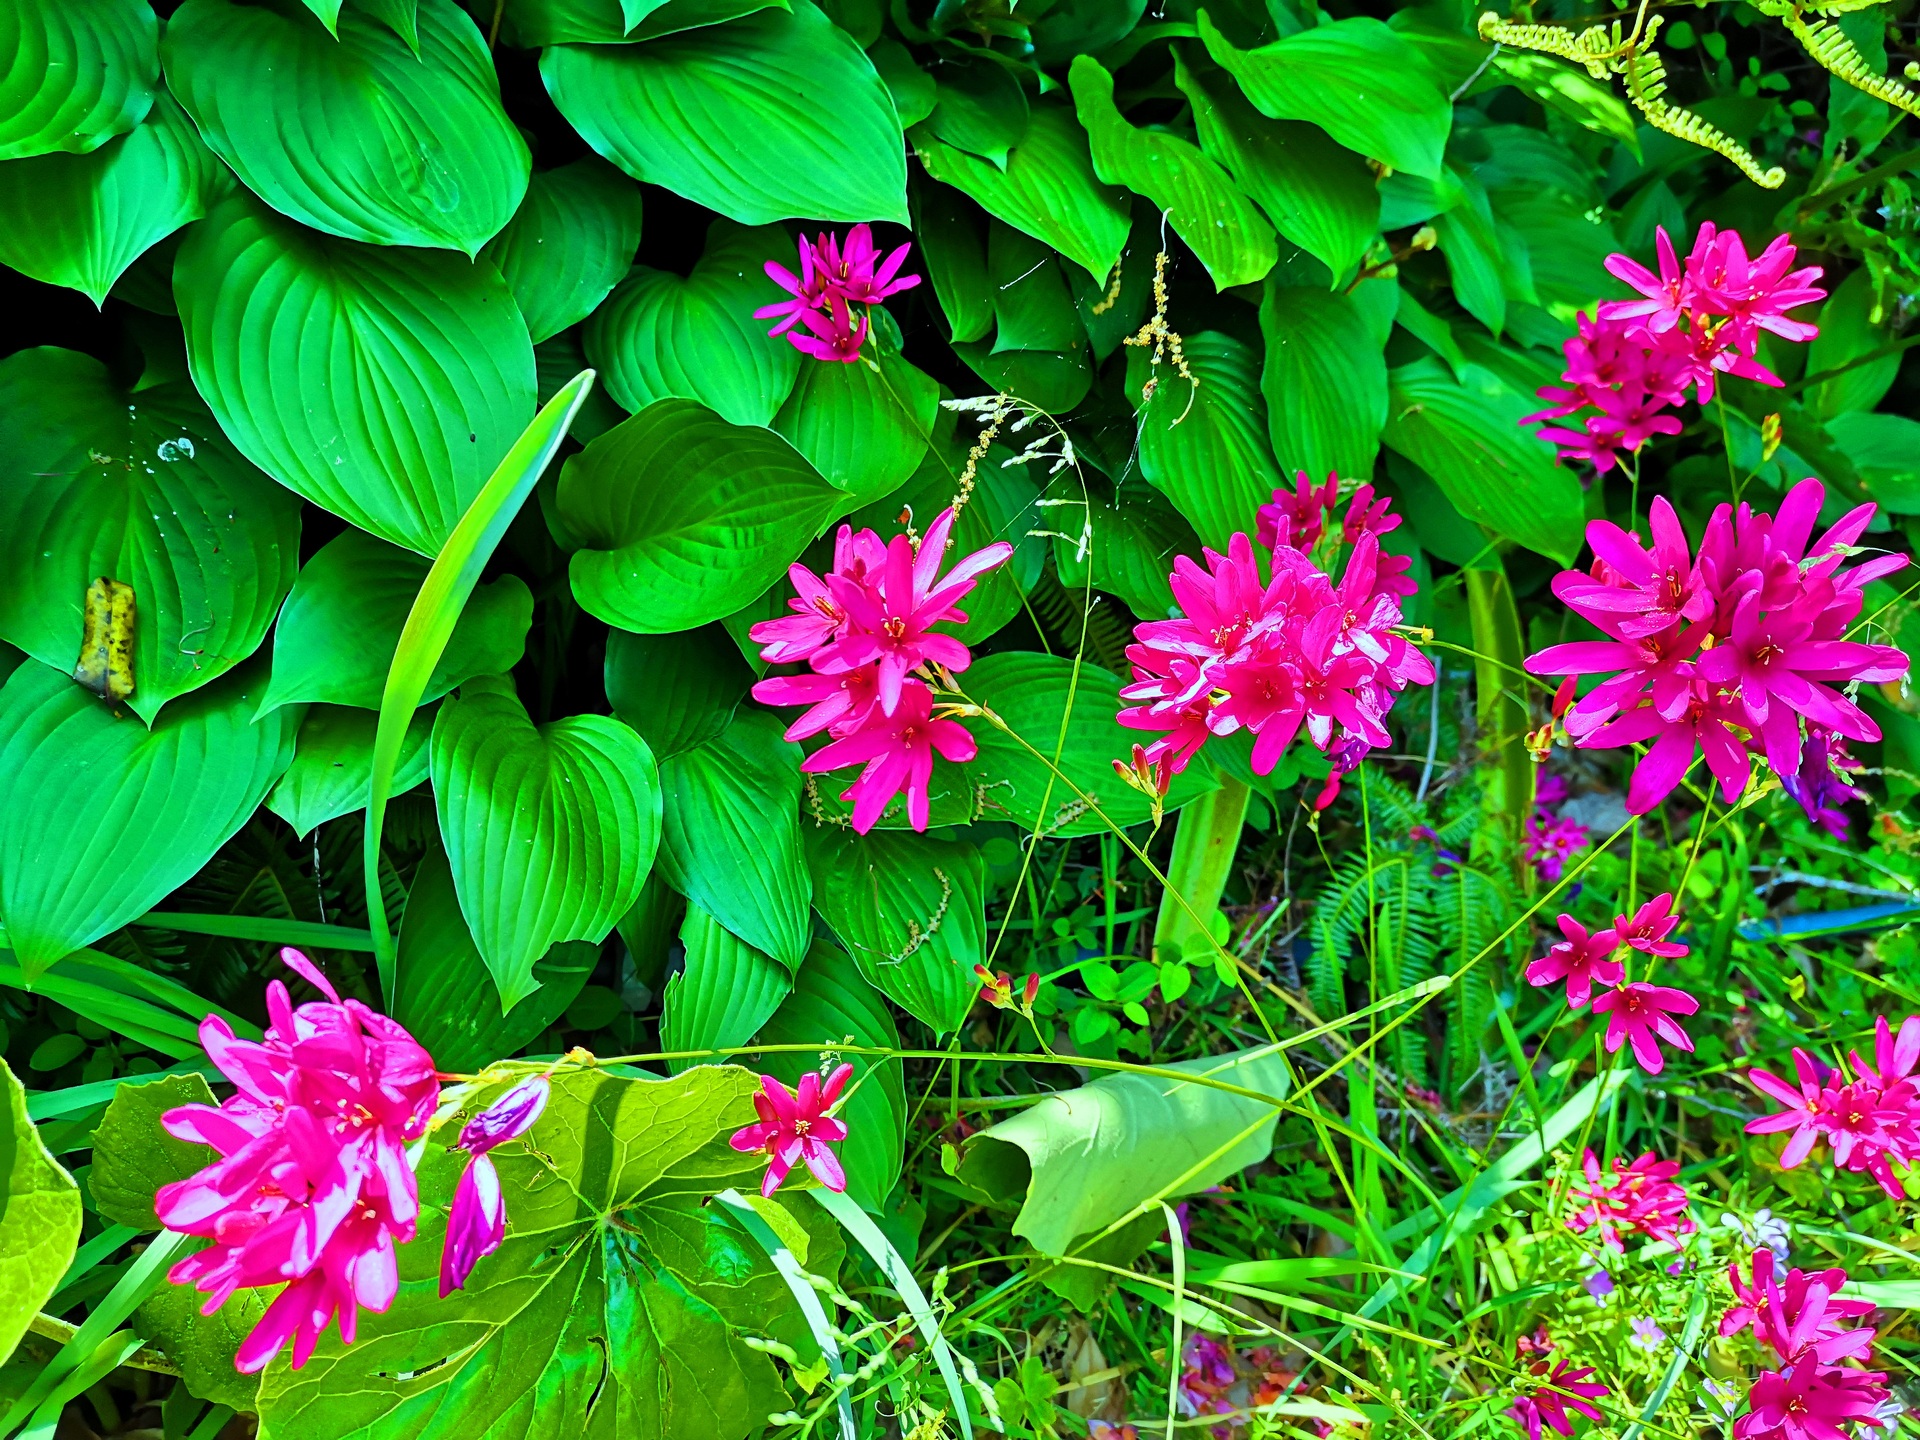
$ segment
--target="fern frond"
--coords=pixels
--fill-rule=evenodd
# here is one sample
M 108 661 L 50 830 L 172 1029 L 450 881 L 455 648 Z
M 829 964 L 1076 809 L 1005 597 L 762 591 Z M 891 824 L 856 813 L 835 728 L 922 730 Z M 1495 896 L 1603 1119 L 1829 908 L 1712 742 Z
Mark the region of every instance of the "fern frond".
M 1610 37 L 1606 27 L 1594 26 L 1577 33 L 1565 27 L 1543 24 L 1507 22 L 1492 12 L 1484 12 L 1477 23 L 1481 39 L 1510 47 L 1547 53 L 1581 64 L 1597 79 L 1606 79 L 1621 42 L 1617 22 Z
M 1848 36 L 1836 25 L 1825 19 L 1806 20 L 1790 14 L 1782 18 L 1785 26 L 1803 46 L 1813 60 L 1846 84 L 1910 114 L 1920 115 L 1920 94 L 1899 82 L 1877 73 L 1868 63 Z
M 1777 189 L 1785 180 L 1784 168 L 1776 166 L 1763 170 L 1755 157 L 1743 145 L 1696 113 L 1665 101 L 1666 79 L 1664 65 L 1657 52 L 1649 51 L 1625 54 L 1622 69 L 1628 99 L 1655 129 L 1714 152 L 1736 165 L 1747 177 L 1762 188 Z

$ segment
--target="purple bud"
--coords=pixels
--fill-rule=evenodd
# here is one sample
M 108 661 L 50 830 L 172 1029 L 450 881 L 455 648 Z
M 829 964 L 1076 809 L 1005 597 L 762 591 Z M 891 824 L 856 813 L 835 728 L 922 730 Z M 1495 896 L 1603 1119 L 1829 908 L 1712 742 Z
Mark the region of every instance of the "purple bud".
M 542 1114 L 550 1093 L 550 1082 L 546 1076 L 537 1076 L 512 1088 L 464 1127 L 458 1145 L 476 1157 L 483 1155 L 501 1143 L 525 1134 Z

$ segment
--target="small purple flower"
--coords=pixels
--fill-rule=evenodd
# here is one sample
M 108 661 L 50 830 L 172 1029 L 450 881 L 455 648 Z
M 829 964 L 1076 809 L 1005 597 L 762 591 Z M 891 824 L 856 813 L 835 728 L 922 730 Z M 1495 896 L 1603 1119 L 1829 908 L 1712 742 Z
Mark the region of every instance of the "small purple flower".
M 537 1076 L 514 1087 L 463 1128 L 458 1145 L 472 1156 L 458 1183 L 449 1214 L 441 1264 L 440 1293 L 442 1298 L 463 1287 L 478 1261 L 498 1249 L 505 1236 L 505 1208 L 499 1178 L 488 1151 L 527 1132 L 540 1117 L 549 1098 L 550 1084 L 546 1076 Z
M 1630 1323 L 1634 1332 L 1630 1343 L 1637 1347 L 1650 1352 L 1656 1350 L 1666 1339 L 1665 1333 L 1655 1320 L 1649 1317 L 1633 1317 Z
M 1809 724 L 1800 767 L 1796 773 L 1781 775 L 1782 788 L 1801 805 L 1809 820 L 1843 841 L 1848 838 L 1848 818 L 1841 806 L 1849 800 L 1867 800 L 1867 794 L 1849 782 L 1846 777 L 1863 769 L 1860 762 L 1849 754 L 1845 737 L 1821 725 Z
M 1615 1287 L 1610 1275 L 1605 1269 L 1598 1269 L 1586 1277 L 1583 1283 L 1590 1296 L 1599 1302 L 1604 1303 L 1605 1298 L 1612 1293 Z

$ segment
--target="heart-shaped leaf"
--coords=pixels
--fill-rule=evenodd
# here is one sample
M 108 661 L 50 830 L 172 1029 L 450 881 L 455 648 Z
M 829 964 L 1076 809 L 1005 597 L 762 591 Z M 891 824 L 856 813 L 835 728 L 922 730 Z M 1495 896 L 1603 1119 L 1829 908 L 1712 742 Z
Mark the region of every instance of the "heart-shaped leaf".
M 155 1192 L 161 1185 L 184 1179 L 219 1158 L 211 1147 L 177 1139 L 162 1129 L 161 1119 L 166 1110 L 190 1104 L 217 1104 L 203 1074 L 193 1072 L 124 1082 L 117 1087 L 93 1137 L 93 1157 L 88 1173 L 88 1193 L 94 1209 L 107 1221 L 149 1233 L 162 1228 L 154 1208 Z
M 725 22 L 769 8 L 787 8 L 788 0 L 546 0 L 544 0 L 502 0 L 500 39 L 518 48 L 533 49 L 568 43 L 598 44 L 642 41 Z
M 877 325 L 864 353 L 873 364 L 804 363 L 797 384 L 772 424 L 825 479 L 849 495 L 849 505 L 859 505 L 891 494 L 914 474 L 925 455 L 938 414 L 939 388 L 934 379 L 901 357 L 897 345 L 883 338 Z
M 648 636 L 617 630 L 608 635 L 604 680 L 607 697 L 616 715 L 640 733 L 659 762 L 695 748 L 725 732 L 756 678 L 721 627 L 713 625 L 696 630 Z
M 1254 530 L 1259 505 L 1269 502 L 1281 478 L 1268 443 L 1256 352 L 1241 339 L 1216 332 L 1202 332 L 1186 337 L 1185 358 L 1198 383 L 1197 389 L 1165 363 L 1151 376 L 1144 351 L 1129 351 L 1128 396 L 1135 401 L 1150 378 L 1158 381 L 1139 415 L 1139 458 L 1141 474 L 1172 501 L 1204 543 L 1224 552 L 1233 532 Z
M 666 982 L 660 1026 L 661 1049 L 670 1052 L 739 1047 L 753 1037 L 793 987 L 792 971 L 734 936 L 698 905 L 690 905 L 679 933 L 685 952 L 685 967 Z M 676 1071 L 711 1060 L 689 1059 L 669 1062 Z
M 162 90 L 141 126 L 83 155 L 54 153 L 0 165 L 0 260 L 38 280 L 77 289 L 101 305 L 119 277 L 149 247 L 181 226 L 204 215 L 208 207 L 232 182 L 176 103 Z
M 792 242 L 781 227 L 743 228 L 723 219 L 710 226 L 705 250 L 688 277 L 637 266 L 584 326 L 583 342 L 590 361 L 603 374 L 609 394 L 626 410 L 636 413 L 657 400 L 673 396 L 702 402 L 733 424 L 768 426 L 793 388 L 803 359 L 786 340 L 768 338 L 765 322 L 752 319 L 753 310 L 783 294 L 764 273 L 764 261 L 777 259 L 791 269 L 795 263 Z
M 17 668 L 0 691 L 0 919 L 22 968 L 30 979 L 57 960 L 144 913 L 196 873 L 247 820 L 292 758 L 299 711 L 290 708 L 253 721 L 262 676 L 255 666 L 230 674 L 168 708 L 150 730 L 133 716 L 119 715 L 60 672 L 30 660 Z
M 792 0 L 792 10 L 768 9 L 725 25 L 690 30 L 641 46 L 552 46 L 541 55 L 542 76 L 557 107 L 596 151 L 642 182 L 655 183 L 748 225 L 790 218 L 906 221 L 904 138 L 888 89 L 856 43 L 807 0 Z
M 294 702 L 314 701 L 378 711 L 390 665 L 408 613 L 430 568 L 427 560 L 357 531 L 347 531 L 320 549 L 301 570 L 283 607 L 275 633 L 272 678 L 262 703 L 263 711 Z M 453 634 L 426 687 L 421 703 L 433 701 L 475 675 L 506 673 L 521 661 L 533 611 L 532 595 L 520 577 L 509 574 L 477 588 L 462 609 Z
M 436 806 L 462 912 L 499 991 L 504 1013 L 538 988 L 533 966 L 560 940 L 603 940 L 640 894 L 660 841 L 661 788 L 653 757 L 637 733 L 608 716 L 578 715 L 536 728 L 505 680 L 484 678 L 470 682 L 439 710 L 431 746 Z
M 147 0 L 12 0 L 0 10 L 0 161 L 58 152 L 85 153 L 139 125 L 151 106 L 159 82 L 158 21 Z
M 834 514 L 844 499 L 782 437 L 761 429 L 736 426 L 691 400 L 667 399 L 656 402 L 594 441 L 565 464 L 558 486 L 558 509 L 564 524 L 583 547 L 572 556 L 569 570 L 574 596 L 585 610 L 619 627 L 642 633 L 662 633 L 692 628 L 726 616 L 769 588 Z
M 1371 477 L 1387 415 L 1387 378 L 1381 338 L 1374 335 L 1351 296 L 1319 289 L 1269 284 L 1259 312 L 1267 355 L 1260 382 L 1274 454 L 1283 477 L 1302 470 L 1317 484 L 1331 473 L 1358 478 Z M 1241 524 L 1251 532 L 1253 518 L 1250 513 Z
M 641 239 L 642 201 L 639 189 L 607 163 L 590 156 L 558 169 L 534 173 L 523 202 L 511 221 L 485 248 L 483 255 L 494 262 L 513 293 L 536 345 L 590 315 L 628 271 Z
M 392 29 L 349 7 L 339 16 L 337 40 L 306 10 L 209 0 L 186 0 L 168 23 L 163 56 L 169 83 L 209 144 L 249 189 L 280 212 L 326 233 L 374 244 L 447 248 L 473 255 L 512 218 L 527 187 L 531 156 L 501 105 L 497 77 L 478 27 L 452 0 L 418 0 L 418 54 Z
M 11 1357 L 27 1326 L 59 1285 L 74 1256 L 84 1215 L 78 1185 L 46 1148 L 27 1112 L 26 1091 L 4 1060 L 0 1061 L 0 1189 L 0 1356 Z
M 298 734 L 293 761 L 266 798 L 266 807 L 285 820 L 302 840 L 320 823 L 365 808 L 369 800 L 377 716 L 365 709 L 317 703 L 307 707 Z M 421 707 L 407 730 L 391 789 L 394 794 L 404 793 L 427 779 L 429 766 L 428 745 L 436 713 L 429 707 Z
M 243 195 L 235 195 L 190 231 L 176 262 L 175 286 L 194 383 L 240 450 L 281 483 L 376 536 L 432 556 L 534 414 L 535 378 L 531 341 L 510 292 L 492 264 L 425 251 L 378 248 L 334 240 L 296 226 Z
M 950 146 L 989 160 L 1004 169 L 1010 150 L 1025 139 L 1030 111 L 1027 97 L 1014 73 L 999 57 L 943 56 L 935 82 L 937 100 L 927 119 L 927 131 Z
M 298 566 L 299 501 L 238 456 L 190 387 L 172 383 L 128 393 L 113 382 L 99 360 L 72 351 L 44 348 L 19 352 L 0 363 L 0 568 L 10 579 L 0 590 L 0 633 L 48 665 L 70 671 L 79 653 L 87 586 L 106 575 L 134 590 L 132 709 L 150 722 L 170 699 L 210 682 L 255 652 Z

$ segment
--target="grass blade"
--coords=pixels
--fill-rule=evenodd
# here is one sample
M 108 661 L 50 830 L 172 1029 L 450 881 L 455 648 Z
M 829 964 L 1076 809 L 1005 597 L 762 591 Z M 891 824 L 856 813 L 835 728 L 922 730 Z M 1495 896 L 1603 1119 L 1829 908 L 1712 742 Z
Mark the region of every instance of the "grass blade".
M 152 911 L 128 923 L 138 926 L 266 943 L 366 952 L 376 949 L 369 930 L 276 918 Z

